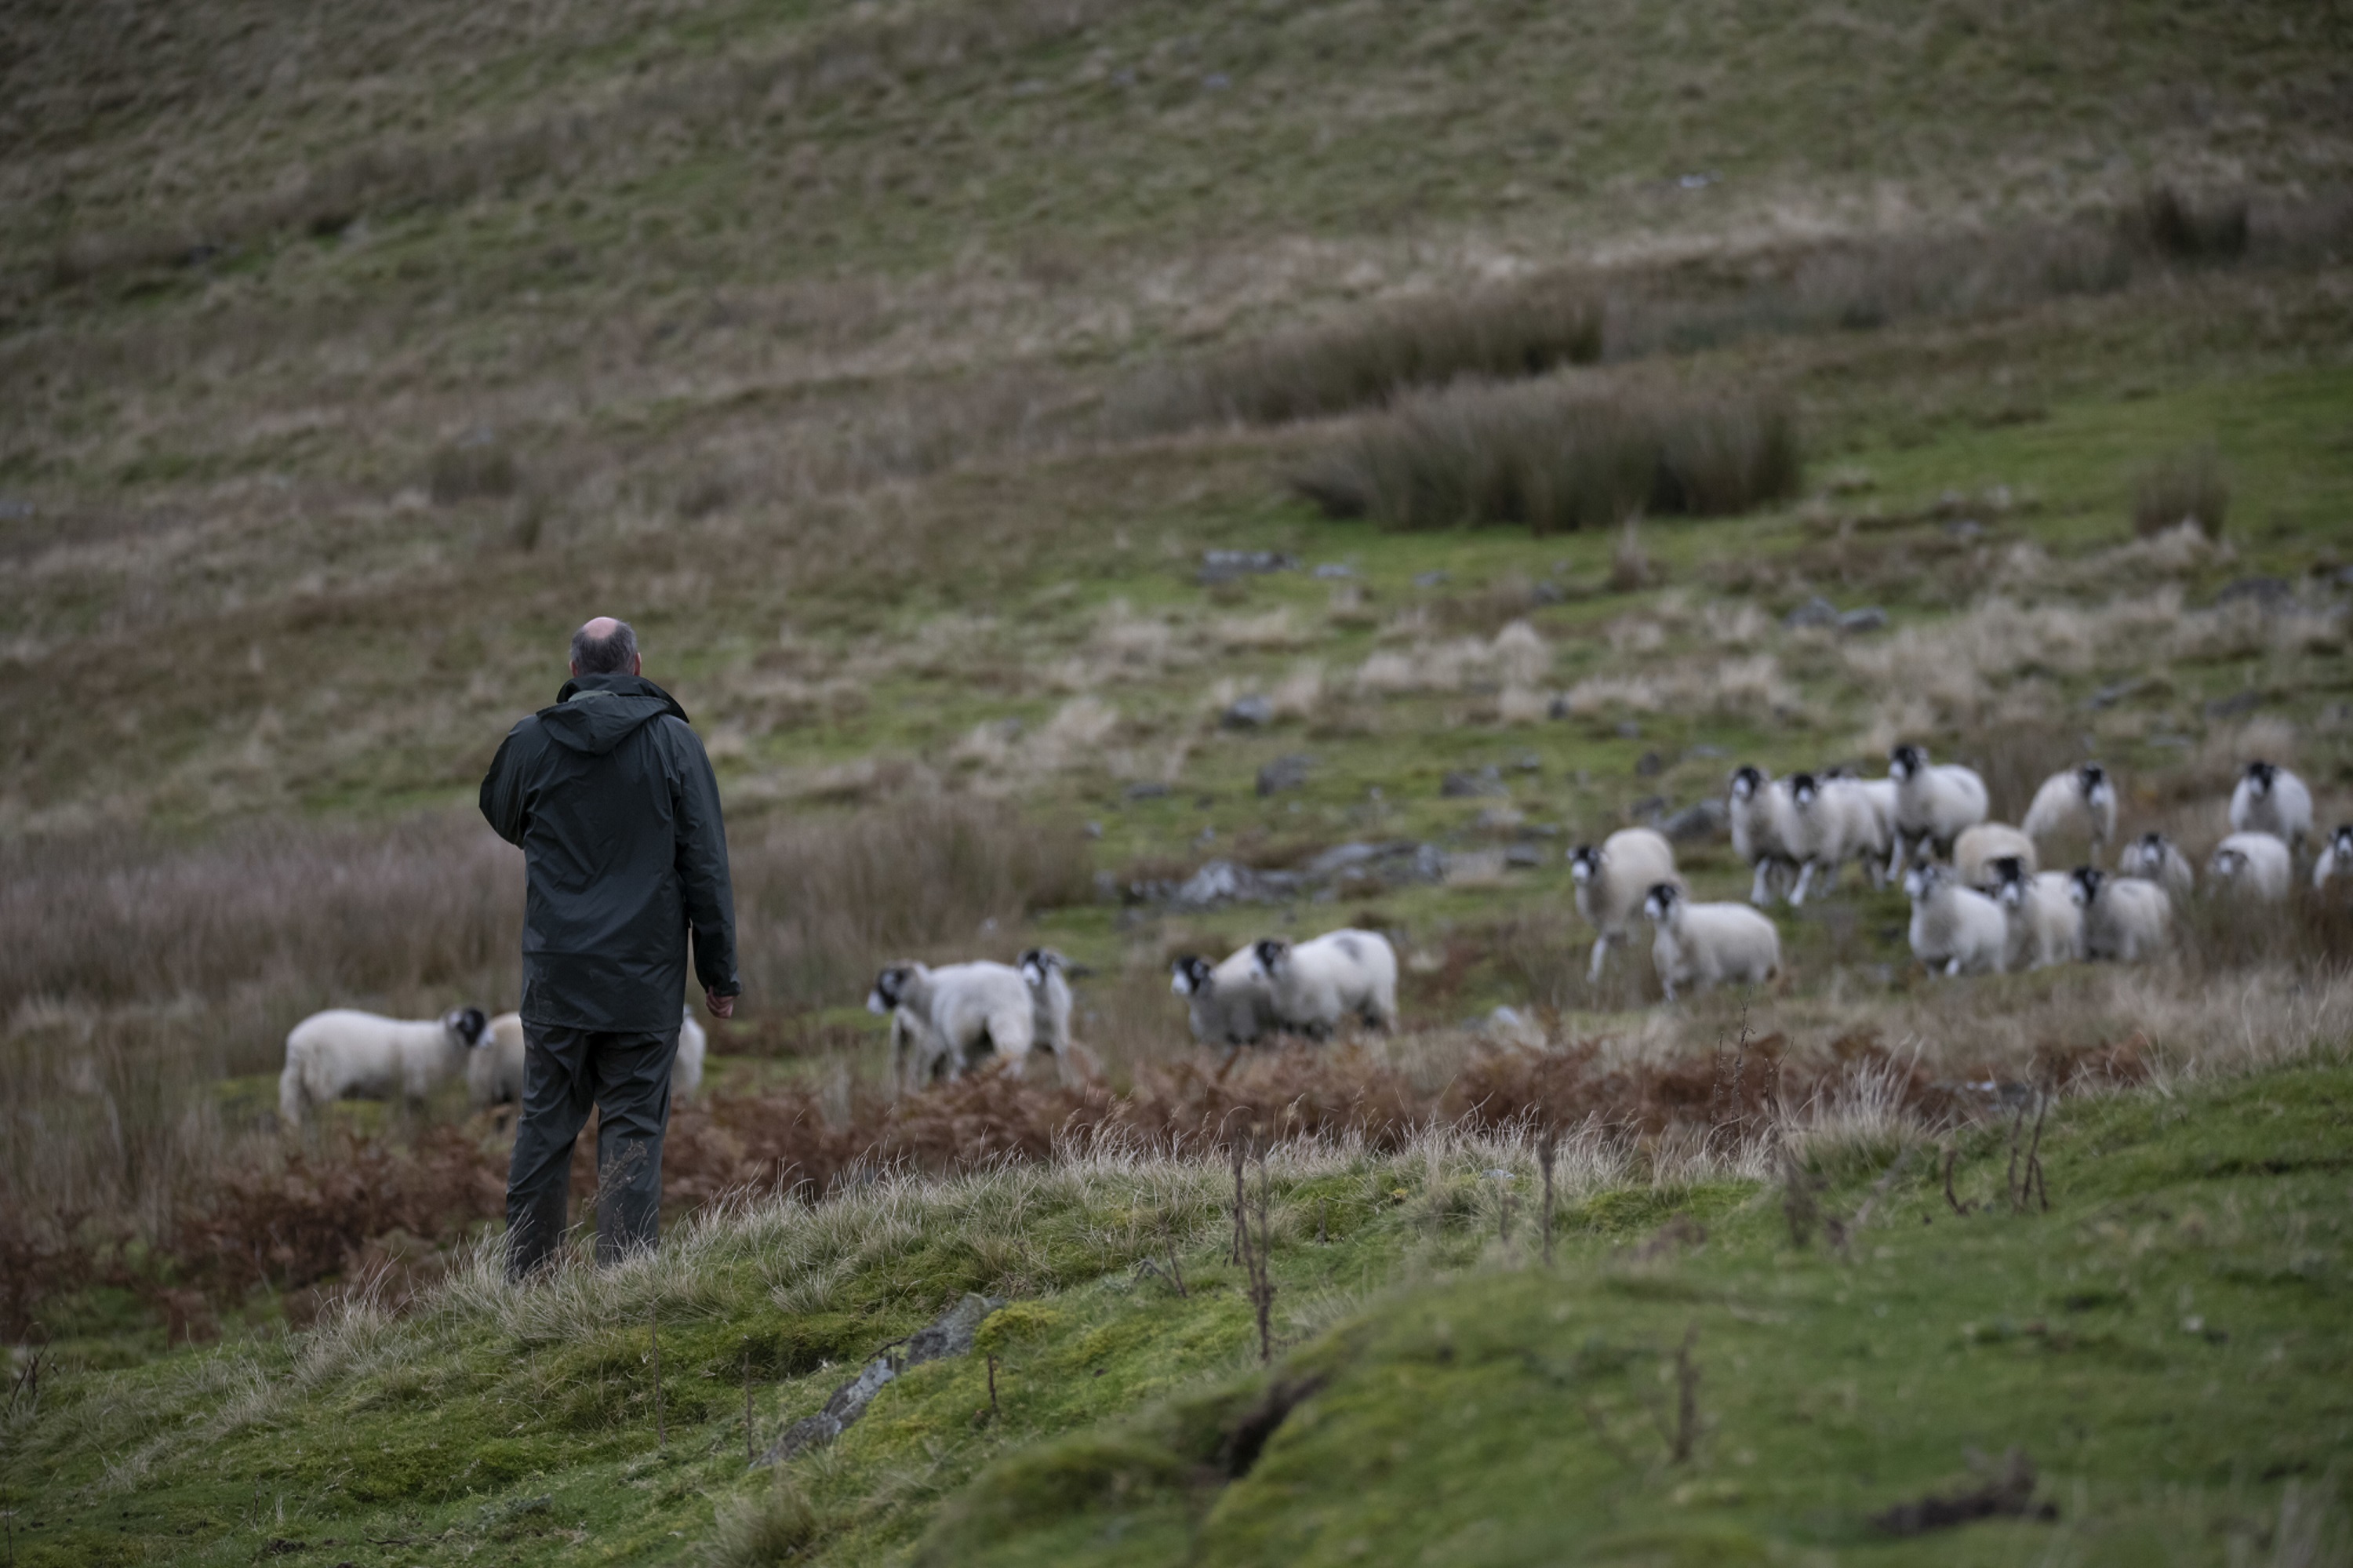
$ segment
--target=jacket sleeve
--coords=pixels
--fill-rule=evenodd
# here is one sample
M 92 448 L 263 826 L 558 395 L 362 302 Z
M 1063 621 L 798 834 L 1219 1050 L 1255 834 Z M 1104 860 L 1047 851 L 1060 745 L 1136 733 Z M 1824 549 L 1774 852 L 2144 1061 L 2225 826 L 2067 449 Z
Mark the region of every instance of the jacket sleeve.
M 676 745 L 676 864 L 692 938 L 697 980 L 705 991 L 722 996 L 740 994 L 742 988 L 737 969 L 734 912 L 723 816 L 715 778 L 701 741 L 684 723 L 673 720 L 667 726 Z
M 527 825 L 524 805 L 525 791 L 516 757 L 516 741 L 522 726 L 519 724 L 503 740 L 480 787 L 479 804 L 485 820 L 504 841 L 520 846 Z

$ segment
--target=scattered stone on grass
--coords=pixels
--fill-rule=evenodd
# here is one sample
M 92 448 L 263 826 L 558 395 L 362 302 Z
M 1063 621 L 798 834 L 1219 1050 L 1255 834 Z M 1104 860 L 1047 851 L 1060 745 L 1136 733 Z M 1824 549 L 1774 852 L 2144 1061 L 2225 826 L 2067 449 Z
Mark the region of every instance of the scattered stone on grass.
M 1873 1528 L 1887 1535 L 1908 1538 L 1993 1517 L 2015 1517 L 2054 1521 L 2059 1514 L 2055 1505 L 2033 1500 L 2037 1469 L 2021 1449 L 2012 1446 L 2006 1455 L 2002 1471 L 1977 1489 L 1949 1495 L 1933 1494 L 1892 1507 L 1870 1519 Z
M 966 1353 L 972 1349 L 976 1330 L 1003 1301 L 969 1293 L 899 1347 L 891 1347 L 865 1365 L 856 1376 L 838 1387 L 817 1414 L 803 1418 L 787 1426 L 759 1461 L 760 1467 L 773 1466 L 809 1448 L 828 1445 L 861 1416 L 881 1389 L 913 1366 Z

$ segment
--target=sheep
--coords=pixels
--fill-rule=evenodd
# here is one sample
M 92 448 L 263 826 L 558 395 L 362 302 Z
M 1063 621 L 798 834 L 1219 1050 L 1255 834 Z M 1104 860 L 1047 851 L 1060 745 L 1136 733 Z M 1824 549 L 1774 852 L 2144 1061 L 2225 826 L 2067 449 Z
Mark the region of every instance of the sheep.
M 2072 897 L 2072 880 L 2066 874 L 2055 872 L 2029 873 L 2016 857 L 2004 856 L 1993 863 L 2000 878 L 1995 895 L 2010 926 L 2005 968 L 2037 969 L 2082 959 L 2084 912 Z
M 2133 963 L 2158 955 L 2166 945 L 2172 906 L 2165 889 L 2156 882 L 2138 877 L 2109 874 L 2084 865 L 2072 873 L 2071 897 L 2084 912 L 2083 951 L 2087 959 Z
M 1377 933 L 1342 928 L 1295 945 L 1281 938 L 1265 938 L 1253 945 L 1253 972 L 1268 985 L 1275 1018 L 1282 1026 L 1321 1039 L 1328 1035 L 1345 1014 L 1356 1012 L 1369 1027 L 1387 1030 L 1397 1017 L 1398 961 L 1389 941 Z
M 522 1102 L 525 1077 L 526 1041 L 518 1012 L 497 1015 L 489 1022 L 489 1043 L 470 1056 L 465 1068 L 470 1103 L 478 1111 L 500 1104 Z M 689 1007 L 683 1008 L 679 1040 L 671 1071 L 671 1088 L 674 1098 L 693 1095 L 701 1086 L 708 1037 Z
M 2329 881 L 2337 876 L 2353 877 L 2353 823 L 2339 826 L 2325 842 L 2316 861 L 2313 875 L 2313 887 L 2316 892 L 2324 890 Z
M 2052 775 L 2037 789 L 2021 825 L 2025 835 L 2040 843 L 2079 824 L 2089 839 L 2092 863 L 2098 864 L 2116 828 L 2117 802 L 2113 781 L 2101 763 L 2092 762 Z
M 1791 819 L 1792 805 L 1787 783 L 1774 780 L 1755 766 L 1744 766 L 1730 775 L 1728 819 L 1735 853 L 1755 869 L 1749 903 L 1762 908 L 1771 900 L 1773 883 L 1778 874 L 1795 870 L 1799 859 L 1790 842 L 1795 826 Z
M 2313 810 L 2310 791 L 2302 780 L 2286 769 L 2258 758 L 2249 764 L 2232 794 L 2229 808 L 2229 821 L 2233 832 L 2263 832 L 2287 842 L 2298 856 L 2312 831 Z
M 2151 881 L 2162 886 L 2172 899 L 2187 898 L 2195 889 L 2195 873 L 2189 861 L 2172 842 L 2157 831 L 2149 831 L 2126 845 L 2120 854 L 2118 871 L 2121 875 Z
M 1753 907 L 1736 903 L 1692 903 L 1677 883 L 1661 882 L 1649 888 L 1641 909 L 1655 927 L 1651 957 L 1666 999 L 1672 1002 L 1682 986 L 1702 989 L 1726 982 L 1763 984 L 1781 970 L 1778 932 L 1771 920 Z
M 2009 923 L 1999 903 L 1958 881 L 1947 867 L 1929 863 L 1908 872 L 1903 886 L 1914 903 L 1908 938 L 1915 955 L 1933 970 L 1940 968 L 1947 977 L 1979 972 L 2001 972 L 2009 946 Z
M 2024 874 L 2033 876 L 2039 869 L 2039 858 L 2032 840 L 2017 829 L 2002 823 L 1980 822 L 1963 831 L 1952 843 L 1952 867 L 1962 885 L 1989 893 L 2000 885 L 2000 876 L 1993 864 L 1999 860 L 2014 858 L 2021 862 Z
M 1829 890 L 1841 863 L 1851 858 L 1862 859 L 1875 885 L 1880 858 L 1888 852 L 1885 824 L 1869 791 L 1859 779 L 1831 775 L 1820 777 L 1802 772 L 1791 775 L 1788 782 L 1793 828 L 1790 839 L 1802 864 L 1798 882 L 1788 899 L 1792 906 L 1801 906 L 1818 871 L 1824 892 Z
M 2208 864 L 2208 875 L 2220 889 L 2249 895 L 2266 903 L 2281 902 L 2288 897 L 2293 879 L 2289 846 L 2267 832 L 2239 832 L 2227 836 L 2216 849 Z
M 400 1021 L 353 1010 L 337 1009 L 318 1012 L 300 1022 L 286 1037 L 286 1058 L 280 1086 L 280 1114 L 289 1125 L 301 1126 L 313 1108 L 343 1097 L 424 1099 L 442 1083 L 464 1071 L 471 1054 L 488 1040 L 489 1020 L 480 1008 L 466 1007 L 450 1011 L 438 1020 Z
M 1067 1057 L 1071 1041 L 1071 1020 L 1074 998 L 1065 977 L 1070 962 L 1057 951 L 1034 948 L 1020 954 L 1016 964 L 1030 991 L 1033 1002 L 1035 1036 L 1039 1048 L 1051 1051 L 1059 1060 Z
M 1588 969 L 1588 983 L 1598 983 L 1609 947 L 1627 938 L 1650 888 L 1662 882 L 1683 886 L 1669 841 L 1651 830 L 1634 827 L 1610 834 L 1599 848 L 1580 844 L 1568 854 L 1575 887 L 1575 901 L 1578 913 L 1598 929 Z
M 1188 1022 L 1197 1043 L 1238 1047 L 1254 1043 L 1275 1026 L 1271 990 L 1265 977 L 1258 972 L 1255 947 L 1248 944 L 1214 966 L 1196 955 L 1183 955 L 1173 960 L 1171 991 L 1188 1001 Z
M 1019 969 L 989 960 L 932 968 L 918 963 L 890 966 L 880 971 L 866 1004 L 871 1012 L 892 1016 L 892 1047 L 894 1075 L 902 1088 L 911 1090 L 935 1079 L 958 1077 L 993 1054 L 1017 1075 L 1022 1071 L 1037 1041 L 1037 1003 Z
M 1957 765 L 1931 765 L 1926 749 L 1905 743 L 1890 750 L 1890 778 L 1896 783 L 1896 813 L 1887 876 L 1899 874 L 1907 857 L 1924 842 L 1938 853 L 1947 852 L 1964 830 L 1988 819 L 1989 799 L 1982 778 L 1972 769 Z

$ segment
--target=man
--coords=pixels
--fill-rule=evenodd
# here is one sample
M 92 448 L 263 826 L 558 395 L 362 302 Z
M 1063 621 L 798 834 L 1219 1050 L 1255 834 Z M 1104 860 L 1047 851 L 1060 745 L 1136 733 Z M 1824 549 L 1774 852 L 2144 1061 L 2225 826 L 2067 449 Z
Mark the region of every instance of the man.
M 711 765 L 681 705 L 645 678 L 633 629 L 603 616 L 587 622 L 572 637 L 570 675 L 554 705 L 517 723 L 501 746 L 480 789 L 480 810 L 497 833 L 525 851 L 527 877 L 522 1015 L 526 1044 L 525 1084 L 508 1187 L 509 1277 L 521 1280 L 551 1259 L 568 1224 L 568 1175 L 575 1144 L 593 1103 L 598 1109 L 597 1257 L 605 1264 L 654 1244 L 658 1233 L 660 1163 L 691 931 L 695 971 L 712 1016 L 731 1017 L 738 993 L 733 903 L 720 802 Z

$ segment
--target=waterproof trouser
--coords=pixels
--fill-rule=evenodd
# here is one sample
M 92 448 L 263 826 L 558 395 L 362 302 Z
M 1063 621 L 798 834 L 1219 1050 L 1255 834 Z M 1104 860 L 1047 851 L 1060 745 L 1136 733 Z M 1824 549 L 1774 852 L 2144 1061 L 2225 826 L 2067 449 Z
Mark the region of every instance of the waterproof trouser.
M 662 1142 L 670 1108 L 670 1076 L 679 1034 L 677 1024 L 665 1033 L 615 1033 L 526 1024 L 522 1104 L 512 1158 L 507 1199 L 510 1278 L 522 1279 L 543 1266 L 559 1251 L 568 1224 L 570 1173 L 575 1142 L 594 1106 L 597 1112 L 596 1255 L 603 1265 L 654 1245 L 658 1237 Z

